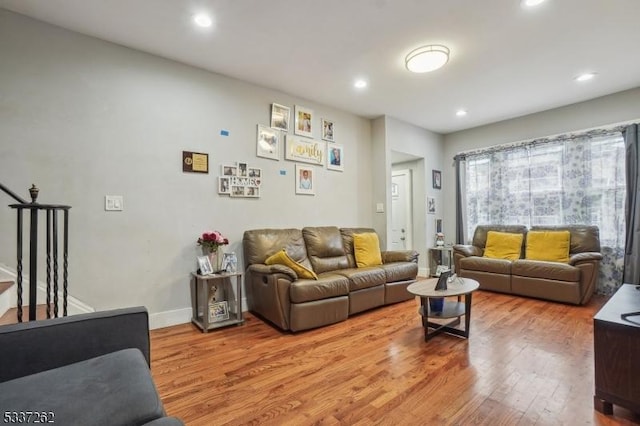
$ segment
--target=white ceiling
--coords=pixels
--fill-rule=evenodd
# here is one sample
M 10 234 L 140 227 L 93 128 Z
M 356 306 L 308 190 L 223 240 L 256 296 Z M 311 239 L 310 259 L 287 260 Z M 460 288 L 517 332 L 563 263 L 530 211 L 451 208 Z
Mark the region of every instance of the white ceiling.
M 386 114 L 436 132 L 447 133 L 574 103 L 640 86 L 640 25 L 640 0 L 548 0 L 535 9 L 524 9 L 517 0 L 99 0 L 0 0 L 1 7 L 79 32 L 254 83 L 371 118 Z M 450 62 L 440 70 L 424 74 L 412 74 L 404 68 L 404 55 L 418 46 L 431 43 L 447 45 L 451 51 Z M 192 16 L 199 11 L 210 12 L 215 22 L 207 31 L 192 25 Z M 597 79 L 578 84 L 572 78 L 585 71 L 598 72 Z M 352 87 L 357 77 L 367 78 L 369 85 L 364 91 Z M 458 108 L 468 109 L 468 116 L 461 118 L 454 114 Z

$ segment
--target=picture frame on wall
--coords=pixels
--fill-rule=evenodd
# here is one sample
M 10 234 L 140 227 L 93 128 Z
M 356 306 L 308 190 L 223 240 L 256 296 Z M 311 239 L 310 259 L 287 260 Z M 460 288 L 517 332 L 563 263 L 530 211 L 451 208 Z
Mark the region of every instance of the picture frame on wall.
M 344 171 L 344 149 L 343 145 L 339 144 L 330 144 L 327 148 L 327 169 L 331 170 L 340 171 Z
M 248 167 L 247 163 L 242 162 L 238 162 L 240 163 L 237 163 L 237 176 L 240 177 L 247 177 L 248 175 Z
M 244 196 L 248 198 L 259 198 L 260 196 L 260 187 L 256 186 L 247 186 L 245 189 L 245 194 Z
M 430 214 L 435 214 L 436 212 L 436 201 L 434 197 L 427 197 L 427 213 Z
M 256 156 L 275 160 L 279 160 L 280 144 L 280 134 L 278 130 L 258 124 L 257 129 Z
M 221 174 L 228 177 L 232 176 L 236 176 L 238 175 L 237 166 L 235 165 L 221 165 Z
M 221 194 L 230 194 L 230 177 L 228 176 L 219 176 L 218 179 L 218 193 Z
M 441 171 L 437 170 L 432 170 L 433 188 L 436 189 L 441 189 L 442 185 L 442 178 Z
M 307 137 L 312 138 L 312 128 L 313 110 L 297 105 L 295 105 L 295 123 L 294 134 Z
M 295 174 L 296 194 L 311 195 L 315 195 L 315 172 L 314 168 L 305 166 L 300 164 L 296 164 L 295 169 Z
M 275 103 L 272 103 L 271 118 L 271 122 L 270 124 L 271 128 L 277 129 L 288 133 L 289 128 L 290 114 L 290 108 L 286 106 Z
M 234 198 L 245 197 L 245 186 L 237 185 L 231 185 L 231 189 L 230 196 Z
M 321 118 L 322 135 L 322 139 L 327 141 L 330 142 L 335 142 L 334 135 L 334 122 L 323 118 L 322 120 Z

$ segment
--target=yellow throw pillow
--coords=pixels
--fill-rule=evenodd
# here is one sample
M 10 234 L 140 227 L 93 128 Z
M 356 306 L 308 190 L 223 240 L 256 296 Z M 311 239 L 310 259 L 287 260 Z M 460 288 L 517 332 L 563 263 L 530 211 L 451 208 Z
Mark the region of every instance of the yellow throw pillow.
M 526 259 L 548 261 L 565 263 L 569 263 L 570 239 L 570 231 L 530 231 L 527 233 L 526 248 Z
M 491 258 L 512 260 L 516 260 L 520 258 L 523 239 L 523 234 L 517 233 L 509 233 L 493 231 L 488 231 L 487 236 L 487 240 L 484 253 L 484 257 Z
M 265 264 L 268 265 L 279 264 L 284 265 L 292 269 L 296 273 L 299 278 L 306 279 L 312 279 L 317 280 L 318 278 L 315 272 L 307 268 L 303 265 L 297 262 L 290 257 L 287 253 L 285 249 L 283 249 L 271 256 L 265 260 Z
M 378 237 L 376 233 L 362 233 L 360 234 L 354 234 L 353 237 L 354 253 L 356 261 L 357 267 L 362 267 L 382 265 L 382 260 Z

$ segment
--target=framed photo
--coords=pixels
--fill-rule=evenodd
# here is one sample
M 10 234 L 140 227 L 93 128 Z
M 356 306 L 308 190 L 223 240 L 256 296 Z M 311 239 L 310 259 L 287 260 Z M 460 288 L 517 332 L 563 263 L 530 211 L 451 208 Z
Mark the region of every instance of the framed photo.
M 287 135 L 285 138 L 286 145 L 285 154 L 285 159 L 294 161 L 322 165 L 326 164 L 325 153 L 327 142 Z
M 235 253 L 224 253 L 222 263 L 221 269 L 222 269 L 227 272 L 234 273 L 238 272 L 237 271 L 237 257 Z
M 227 301 L 219 301 L 221 302 L 216 302 L 209 304 L 209 322 L 218 322 L 230 319 L 229 318 L 229 312 L 228 305 Z
M 442 219 L 439 218 L 435 220 L 435 223 L 436 233 L 440 233 L 443 232 L 443 228 Z
M 315 195 L 315 184 L 314 180 L 315 176 L 315 171 L 313 168 L 297 164 L 296 163 L 295 170 L 295 174 L 296 194 Z
M 209 275 L 213 273 L 212 265 L 211 264 L 208 256 L 198 256 L 197 259 L 198 264 L 200 273 L 200 275 Z
M 238 171 L 237 166 L 233 165 L 222 165 L 221 168 L 221 174 L 224 176 L 237 176 Z
M 340 171 L 344 171 L 344 149 L 343 145 L 335 144 L 331 144 L 327 146 L 328 150 L 327 161 L 327 169 L 332 170 Z
M 323 118 L 321 121 L 322 127 L 322 139 L 331 142 L 335 142 L 334 137 L 334 124 L 333 122 Z
M 261 178 L 261 169 L 259 168 L 250 168 L 252 167 L 248 168 L 248 177 L 253 178 Z
M 257 151 L 256 156 L 277 160 L 279 160 L 280 144 L 280 135 L 278 131 L 266 126 L 257 125 L 257 142 L 256 147 Z
M 312 121 L 313 111 L 309 109 L 296 105 L 295 108 L 295 125 L 294 134 L 307 137 L 313 137 L 312 132 Z
M 427 197 L 427 213 L 430 214 L 435 214 L 436 212 L 436 202 L 434 197 Z
M 245 197 L 254 198 L 259 198 L 260 196 L 260 188 L 257 186 L 247 186 L 246 188 L 245 186 L 245 191 L 244 195 Z
M 440 185 L 442 184 L 441 179 L 442 179 L 441 175 L 441 171 L 437 170 L 432 170 L 433 188 L 436 189 L 441 189 L 442 186 Z
M 248 168 L 247 163 L 238 163 L 237 166 L 237 176 L 240 177 L 247 177 L 248 175 Z
M 228 176 L 219 176 L 218 179 L 218 193 L 221 194 L 230 194 L 230 177 Z
M 273 102 L 271 113 L 271 122 L 270 126 L 275 129 L 281 130 L 288 133 L 289 128 L 290 112 L 290 108 Z
M 231 191 L 230 193 L 231 197 L 245 197 L 245 186 L 237 185 L 231 185 Z

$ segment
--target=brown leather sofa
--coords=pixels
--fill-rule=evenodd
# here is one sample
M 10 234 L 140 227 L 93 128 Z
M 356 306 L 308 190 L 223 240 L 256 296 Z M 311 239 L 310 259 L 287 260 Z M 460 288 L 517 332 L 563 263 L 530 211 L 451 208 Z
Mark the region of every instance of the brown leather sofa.
M 383 264 L 379 266 L 358 268 L 354 257 L 353 234 L 376 231 L 367 228 L 307 227 L 302 229 L 261 229 L 244 231 L 243 245 L 246 275 L 245 283 L 249 310 L 284 330 L 297 331 L 319 327 L 345 320 L 350 315 L 380 306 L 410 299 L 414 297 L 406 291 L 407 286 L 415 281 L 418 271 L 418 253 L 414 251 L 382 251 Z M 300 279 L 292 269 L 283 265 L 266 265 L 264 260 L 284 248 L 292 259 L 313 270 L 318 276 L 318 280 Z
M 534 226 L 530 230 L 568 230 L 570 234 L 570 258 L 568 264 L 524 259 L 525 252 L 527 227 L 518 225 L 480 225 L 475 230 L 472 245 L 454 245 L 453 251 L 455 270 L 459 276 L 475 279 L 480 283 L 480 289 L 526 296 L 579 305 L 588 303 L 595 289 L 598 275 L 599 261 L 603 258 L 600 252 L 599 231 L 596 226 Z M 520 259 L 514 261 L 482 257 L 486 244 L 488 231 L 519 233 L 524 235 Z

